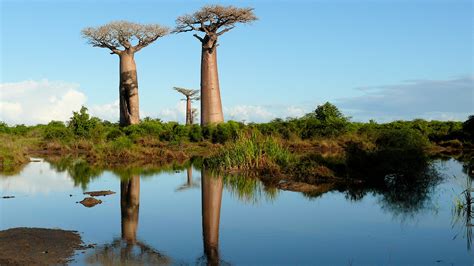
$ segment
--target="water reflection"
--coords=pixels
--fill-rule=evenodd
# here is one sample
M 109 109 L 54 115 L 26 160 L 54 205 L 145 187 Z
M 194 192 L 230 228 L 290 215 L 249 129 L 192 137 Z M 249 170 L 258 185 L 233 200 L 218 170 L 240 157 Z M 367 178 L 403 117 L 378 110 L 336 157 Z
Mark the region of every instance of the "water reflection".
M 472 193 L 474 193 L 474 190 L 472 186 L 472 181 L 471 177 L 466 177 L 466 183 L 464 189 L 459 196 L 455 201 L 455 205 L 453 209 L 453 227 L 457 226 L 460 227 L 458 233 L 454 237 L 454 239 L 461 235 L 466 238 L 467 244 L 467 249 L 471 251 L 472 242 L 472 238 L 473 234 L 472 231 L 474 224 L 471 222 L 474 218 Z
M 398 255 L 392 264 L 430 264 L 441 258 L 448 264 L 472 264 L 472 225 L 473 221 L 472 196 L 459 193 L 466 189 L 462 165 L 456 161 L 441 163 L 436 160 L 437 169 L 429 167 L 415 176 L 405 175 L 388 176 L 381 182 L 368 182 L 346 185 L 321 184 L 316 191 L 325 195 L 311 201 L 297 193 L 280 191 L 263 179 L 241 176 L 219 175 L 206 170 L 187 168 L 185 172 L 176 173 L 176 168 L 159 168 L 114 169 L 106 170 L 96 179 L 93 174 L 103 170 L 81 163 L 60 166 L 62 174 L 51 170 L 49 164 L 34 163 L 26 167 L 19 177 L 0 177 L 0 183 L 12 185 L 6 188 L 1 186 L 2 192 L 16 191 L 13 185 L 37 188 L 41 186 L 40 181 L 53 186 L 51 178 L 57 176 L 66 181 L 64 188 L 48 195 L 28 191 L 28 197 L 0 201 L 0 227 L 7 228 L 21 226 L 37 227 L 44 224 L 75 229 L 82 232 L 86 243 L 100 243 L 101 245 L 77 257 L 79 264 L 112 265 L 151 265 L 189 263 L 213 265 L 224 264 L 223 258 L 232 258 L 232 262 L 244 263 L 252 259 L 249 255 L 254 250 L 261 261 L 268 264 L 289 264 L 292 258 L 301 259 L 301 264 L 314 263 L 314 249 L 321 250 L 322 264 L 337 265 L 347 263 L 347 257 L 362 265 L 386 261 L 386 248 L 390 245 Z M 88 186 L 92 189 L 112 189 L 121 195 L 108 196 L 102 205 L 92 209 L 78 208 L 75 203 L 81 188 L 73 188 L 74 184 Z M 392 215 L 415 215 L 415 224 L 409 221 L 402 226 Z M 188 187 L 200 185 L 202 189 L 176 193 L 176 187 Z M 452 208 L 453 195 L 460 195 L 460 208 Z M 236 219 L 221 220 L 225 215 L 227 206 Z M 354 246 L 339 239 L 351 239 L 359 244 Z M 252 221 L 238 218 L 252 213 Z M 341 221 L 339 213 L 347 213 L 348 219 Z M 356 204 L 346 201 L 344 194 L 353 201 L 364 200 Z M 439 213 L 429 213 L 424 210 L 433 210 L 436 205 Z M 161 216 L 154 211 L 158 202 Z M 170 224 L 175 225 L 172 231 L 167 228 Z M 246 242 L 245 246 L 239 246 L 237 242 Z M 447 173 L 442 177 L 436 170 Z M 199 212 L 199 196 L 201 200 L 201 212 Z M 344 225 L 348 230 L 339 230 Z M 276 198 L 275 202 L 267 202 Z
M 201 171 L 201 189 L 202 211 L 202 225 L 203 235 L 204 257 L 199 259 L 199 264 L 218 265 L 226 263 L 221 261 L 219 251 L 219 233 L 220 215 L 223 186 L 223 181 L 222 176 L 215 176 L 209 170 L 203 169 Z
M 271 184 L 264 184 L 258 177 L 254 176 L 250 176 L 231 174 L 223 175 L 223 180 L 226 190 L 230 192 L 233 196 L 246 203 L 250 203 L 254 204 L 259 202 L 263 198 L 268 201 L 273 201 L 277 198 L 278 194 L 278 189 Z
M 121 217 L 122 239 L 126 241 L 127 243 L 132 245 L 136 243 L 136 237 L 138 224 L 139 214 L 140 192 L 140 176 L 134 174 L 130 179 L 121 181 L 121 192 L 120 196 L 121 202 Z
M 140 189 L 140 175 L 131 175 L 133 176 L 121 180 L 120 185 L 121 224 L 121 239 L 115 239 L 112 243 L 104 245 L 95 249 L 94 253 L 90 255 L 86 258 L 87 263 L 91 264 L 110 265 L 166 265 L 171 263 L 171 259 L 161 253 L 153 248 L 137 239 L 137 232 L 139 221 Z
M 190 189 L 199 187 L 199 184 L 194 182 L 193 179 L 193 169 L 192 165 L 191 165 L 187 167 L 186 171 L 187 177 L 187 182 L 177 188 L 176 191 L 184 191 Z

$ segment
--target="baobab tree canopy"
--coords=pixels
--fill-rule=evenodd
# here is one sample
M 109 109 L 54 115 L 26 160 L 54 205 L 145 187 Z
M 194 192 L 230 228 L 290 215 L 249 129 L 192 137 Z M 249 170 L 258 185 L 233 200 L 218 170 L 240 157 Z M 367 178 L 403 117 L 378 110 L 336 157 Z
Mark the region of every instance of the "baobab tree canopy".
M 157 24 L 141 24 L 125 21 L 115 21 L 98 27 L 89 27 L 82 30 L 82 36 L 87 39 L 92 46 L 96 47 L 107 48 L 111 50 L 111 54 L 119 54 L 126 50 L 136 52 L 150 44 L 159 38 L 168 34 L 170 29 Z
M 139 123 L 138 81 L 135 61 L 134 60 L 134 54 L 138 51 L 147 46 L 159 38 L 169 33 L 168 28 L 155 24 L 148 24 L 144 25 L 125 21 L 117 21 L 98 27 L 89 27 L 82 30 L 82 36 L 88 40 L 91 45 L 95 47 L 108 48 L 112 54 L 117 54 L 120 59 L 120 82 L 119 86 L 120 118 L 120 125 L 125 126 Z
M 179 32 L 198 31 L 205 33 L 205 37 L 201 37 L 196 34 L 194 36 L 200 40 L 203 44 L 209 40 L 212 40 L 212 48 L 216 45 L 217 37 L 234 28 L 236 23 L 249 23 L 258 19 L 253 12 L 254 8 L 240 8 L 232 6 L 211 5 L 207 5 L 194 13 L 181 16 L 176 19 L 176 23 L 177 25 L 174 32 L 179 33 Z
M 173 87 L 173 89 L 184 95 L 186 98 L 186 99 L 190 98 L 190 100 L 199 100 L 199 90 L 188 89 L 179 87 Z
M 193 114 L 193 110 L 191 106 L 191 102 L 196 100 L 200 100 L 199 91 L 200 90 L 195 90 L 177 87 L 174 87 L 174 89 L 182 94 L 187 98 L 183 99 L 186 100 L 186 124 L 188 125 L 193 124 L 194 118 L 195 113 Z

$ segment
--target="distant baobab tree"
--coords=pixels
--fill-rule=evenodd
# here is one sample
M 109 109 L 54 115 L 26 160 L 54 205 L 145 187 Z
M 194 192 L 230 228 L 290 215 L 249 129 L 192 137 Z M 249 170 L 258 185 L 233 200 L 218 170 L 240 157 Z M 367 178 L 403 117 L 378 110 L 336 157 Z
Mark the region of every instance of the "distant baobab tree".
M 220 92 L 218 76 L 217 59 L 216 49 L 219 36 L 234 28 L 236 23 L 249 23 L 258 19 L 253 12 L 253 8 L 240 8 L 232 6 L 209 5 L 204 7 L 192 14 L 181 16 L 176 19 L 177 26 L 173 32 L 178 33 L 192 31 L 203 32 L 204 36 L 202 37 L 196 34 L 192 35 L 200 41 L 202 46 L 201 61 L 201 125 L 224 122 L 223 116 Z
M 198 113 L 198 109 L 196 108 L 192 108 L 191 113 L 191 124 L 194 124 L 195 119 L 196 120 Z
M 190 125 L 193 124 L 193 115 L 192 102 L 200 99 L 199 94 L 199 90 L 195 90 L 177 87 L 173 87 L 173 89 L 179 92 L 185 96 L 186 106 L 186 125 Z
M 124 21 L 115 21 L 99 27 L 89 27 L 82 30 L 82 36 L 87 39 L 93 47 L 108 48 L 112 54 L 117 54 L 120 59 L 120 82 L 119 86 L 120 120 L 120 125 L 125 126 L 139 123 L 139 109 L 138 84 L 135 60 L 134 59 L 134 54 L 158 39 L 169 33 L 169 29 L 157 24 L 140 24 Z

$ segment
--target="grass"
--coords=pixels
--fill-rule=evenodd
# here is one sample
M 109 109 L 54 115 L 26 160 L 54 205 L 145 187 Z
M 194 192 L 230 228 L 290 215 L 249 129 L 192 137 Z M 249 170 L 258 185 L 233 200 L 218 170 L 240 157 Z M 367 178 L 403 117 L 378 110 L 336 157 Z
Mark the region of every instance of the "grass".
M 28 150 L 32 147 L 36 147 L 38 144 L 37 139 L 24 137 L 20 138 L 15 136 L 4 134 L 0 134 L 0 171 L 6 173 L 14 171 L 21 166 L 29 161 Z
M 294 157 L 278 140 L 272 137 L 264 137 L 255 132 L 239 134 L 236 141 L 227 143 L 213 156 L 205 160 L 205 165 L 211 168 L 228 171 L 255 170 L 273 169 L 283 167 L 285 167 L 290 164 Z

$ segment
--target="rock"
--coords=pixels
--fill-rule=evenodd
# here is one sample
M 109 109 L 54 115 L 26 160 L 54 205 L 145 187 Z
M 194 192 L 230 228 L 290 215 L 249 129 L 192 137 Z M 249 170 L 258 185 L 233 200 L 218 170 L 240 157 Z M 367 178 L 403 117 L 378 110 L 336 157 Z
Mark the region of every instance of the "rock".
M 86 197 L 85 199 L 79 202 L 80 203 L 84 206 L 89 208 L 93 207 L 98 204 L 100 204 L 103 202 L 100 200 L 98 200 L 94 198 L 90 197 Z
M 115 194 L 115 192 L 108 190 L 106 191 L 95 191 L 85 192 L 82 194 L 88 195 L 92 197 L 100 196 L 104 196 L 108 195 Z

